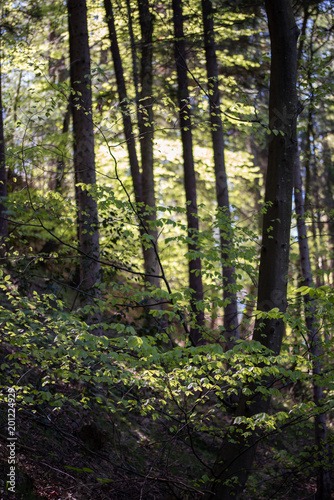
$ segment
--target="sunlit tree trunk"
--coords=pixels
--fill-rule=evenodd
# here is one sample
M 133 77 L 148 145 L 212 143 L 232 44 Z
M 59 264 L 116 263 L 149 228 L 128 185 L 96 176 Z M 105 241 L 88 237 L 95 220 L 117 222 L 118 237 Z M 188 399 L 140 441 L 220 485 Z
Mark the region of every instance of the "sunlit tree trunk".
M 133 16 L 131 7 L 130 0 L 126 0 L 128 20 L 128 25 L 131 47 L 132 71 L 133 81 L 135 92 L 135 100 L 137 108 L 137 115 L 138 127 L 140 127 L 140 122 L 141 120 L 139 110 L 139 83 L 138 70 L 136 50 L 134 33 L 133 28 L 133 22 L 132 18 Z
M 239 340 L 238 315 L 235 274 L 235 268 L 230 262 L 230 253 L 233 246 L 231 230 L 231 220 L 227 179 L 225 164 L 225 155 L 224 136 L 221 117 L 219 85 L 218 84 L 218 69 L 214 36 L 214 32 L 213 9 L 211 0 L 202 0 L 202 9 L 204 33 L 204 39 L 210 108 L 211 131 L 214 157 L 214 162 L 216 185 L 216 193 L 218 208 L 221 212 L 224 227 L 220 229 L 220 239 L 223 277 L 224 319 L 225 336 L 227 345 L 227 349 L 231 349 L 238 338 Z
M 68 0 L 69 37 L 70 41 L 70 70 L 72 94 L 71 99 L 71 105 L 73 121 L 74 162 L 75 178 L 76 185 L 80 183 L 89 186 L 95 185 L 96 181 L 94 146 L 94 134 L 92 116 L 92 105 L 90 56 L 87 25 L 87 10 L 85 0 Z M 100 281 L 98 213 L 96 200 L 90 195 L 88 190 L 78 185 L 76 191 L 80 261 L 80 279 L 81 305 L 93 304 L 93 299 L 99 297 L 99 292 L 97 286 Z M 97 322 L 101 321 L 101 313 L 97 311 L 90 316 L 90 321 Z
M 267 204 L 267 209 L 263 219 L 262 246 L 260 262 L 257 309 L 266 312 L 274 308 L 285 313 L 287 302 L 287 278 L 288 272 L 293 183 L 297 149 L 296 144 L 297 95 L 296 90 L 297 56 L 297 44 L 298 32 L 290 0 L 265 0 L 271 43 L 271 64 L 269 114 L 269 122 L 272 129 L 281 131 L 285 135 L 271 133 L 269 145 L 265 200 Z M 222 500 L 239 499 L 250 471 L 261 434 L 260 430 L 249 430 L 249 436 L 245 436 L 245 428 L 234 423 L 234 428 L 225 438 L 214 467 L 215 482 L 213 488 L 214 495 L 209 496 Z M 283 319 L 262 319 L 256 322 L 253 338 L 271 350 L 276 356 L 280 352 L 284 329 Z M 237 416 L 251 417 L 260 413 L 267 413 L 271 399 L 258 392 L 253 393 L 251 397 L 242 395 L 237 410 Z M 272 382 L 266 378 L 261 383 L 266 385 Z M 237 482 L 226 482 L 235 477 Z
M 140 143 L 142 174 L 142 186 L 143 200 L 146 212 L 145 221 L 149 235 L 152 240 L 151 242 L 144 240 L 144 259 L 146 278 L 150 285 L 159 286 L 159 279 L 151 275 L 159 275 L 159 265 L 157 257 L 157 238 L 155 200 L 154 169 L 154 164 L 153 141 L 154 137 L 153 114 L 153 15 L 150 9 L 148 0 L 138 0 L 139 18 L 141 33 L 141 50 L 140 73 L 141 87 L 139 107 L 140 119 L 139 129 L 140 133 Z
M 190 337 L 193 344 L 198 345 L 203 341 L 201 333 L 201 329 L 204 324 L 204 313 L 196 304 L 203 302 L 203 290 L 201 266 L 201 258 L 195 255 L 198 250 L 198 238 L 199 224 L 198 217 L 196 184 L 194 164 L 191 123 L 190 102 L 187 79 L 186 50 L 184 36 L 182 5 L 180 0 L 173 0 L 172 4 L 174 20 L 175 52 L 178 86 L 178 102 L 180 110 L 179 114 L 183 152 L 184 178 L 184 182 L 187 205 L 187 219 L 189 243 L 188 245 L 189 255 L 189 285 L 192 292 L 191 307 L 196 324 L 191 327 L 190 332 Z

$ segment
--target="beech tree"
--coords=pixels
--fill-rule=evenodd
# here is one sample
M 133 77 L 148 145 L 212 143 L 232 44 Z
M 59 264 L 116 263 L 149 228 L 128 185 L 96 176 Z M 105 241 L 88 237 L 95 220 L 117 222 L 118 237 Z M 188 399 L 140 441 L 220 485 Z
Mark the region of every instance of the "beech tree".
M 233 245 L 231 230 L 231 218 L 229 202 L 228 186 L 225 165 L 225 151 L 223 127 L 222 127 L 220 95 L 218 77 L 218 68 L 214 35 L 214 24 L 213 9 L 211 0 L 202 0 L 202 10 L 204 34 L 204 43 L 206 59 L 206 64 L 210 113 L 211 133 L 214 157 L 214 161 L 217 204 L 222 216 L 223 221 L 225 227 L 220 229 L 220 238 L 222 265 L 224 309 L 224 321 L 225 335 L 228 349 L 232 348 L 239 336 L 237 300 L 236 291 L 235 268 L 230 262 L 230 251 Z
M 123 67 L 118 44 L 113 8 L 112 4 L 110 0 L 104 0 L 104 4 L 106 13 L 106 18 L 108 26 L 110 42 L 110 46 L 114 67 L 120 105 L 122 112 L 123 127 L 128 151 L 129 160 L 136 201 L 139 207 L 143 202 L 142 182 L 138 159 L 135 144 L 131 115 L 129 110 L 128 99 L 124 76 Z M 146 267 L 149 267 L 148 262 Z
M 144 261 L 144 267 L 147 281 L 152 285 L 159 286 L 159 273 L 157 232 L 153 225 L 156 219 L 155 208 L 153 157 L 153 123 L 152 102 L 148 103 L 146 96 L 152 96 L 152 47 L 149 50 L 142 60 L 142 68 L 147 67 L 145 72 L 143 68 L 142 78 L 143 84 L 142 93 L 144 92 L 143 102 L 147 102 L 147 107 L 137 105 L 139 123 L 143 123 L 140 129 L 140 136 L 142 167 L 141 173 L 136 149 L 136 143 L 125 82 L 123 68 L 117 37 L 113 8 L 110 0 L 104 1 L 111 45 L 111 51 L 114 65 L 124 130 L 135 196 L 139 218 L 139 230 L 142 237 L 142 245 Z M 152 24 L 150 20 L 151 26 L 147 32 L 145 27 L 142 38 L 147 38 L 147 45 L 152 46 Z M 145 19 L 149 15 L 148 6 L 142 6 L 143 24 L 146 28 L 147 23 Z
M 144 208 L 146 213 L 145 218 L 146 231 L 149 237 L 143 240 L 145 271 L 149 283 L 154 286 L 159 287 L 159 264 L 157 256 L 158 243 L 157 238 L 158 234 L 155 225 L 156 217 L 155 196 L 154 173 L 154 162 L 153 141 L 154 135 L 153 112 L 153 30 L 153 15 L 148 0 L 138 0 L 139 21 L 140 25 L 141 35 L 140 81 L 141 85 L 140 97 L 138 105 L 141 159 L 142 173 L 142 188 Z
M 297 42 L 299 31 L 296 24 L 290 0 L 266 0 L 266 7 L 271 43 L 271 60 L 269 110 L 269 122 L 271 130 L 269 145 L 265 201 L 266 207 L 263 219 L 262 240 L 259 275 L 257 309 L 265 313 L 276 308 L 281 314 L 287 310 L 287 281 L 289 260 L 290 232 L 292 209 L 292 197 L 297 150 L 296 123 L 298 112 L 298 104 L 296 88 L 297 68 Z M 245 423 L 242 427 L 235 424 L 233 431 L 227 433 L 214 467 L 214 476 L 216 480 L 213 489 L 214 494 L 223 500 L 238 498 L 244 488 L 261 434 L 257 429 L 250 431 Z M 264 317 L 256 321 L 254 329 L 253 340 L 258 341 L 275 355 L 280 353 L 284 330 L 283 317 L 278 314 L 276 318 Z M 252 392 L 252 397 L 242 394 L 236 412 L 237 416 L 251 417 L 268 411 L 270 398 L 258 392 Z M 271 380 L 267 377 L 262 380 L 263 386 L 270 386 Z
M 96 184 L 94 141 L 94 127 L 92 117 L 92 104 L 90 55 L 87 24 L 87 9 L 85 0 L 68 0 L 68 16 L 70 51 L 71 106 L 73 122 L 73 139 L 75 183 L 77 210 L 77 219 L 80 261 L 80 281 L 78 289 L 81 294 L 81 303 L 92 305 L 93 299 L 99 297 L 98 285 L 100 281 L 99 244 L 99 226 L 97 204 L 96 200 L 88 190 Z M 94 322 L 99 322 L 101 318 L 101 311 L 97 310 L 94 316 Z
M 174 29 L 175 43 L 175 56 L 177 72 L 179 116 L 182 142 L 184 175 L 184 183 L 187 206 L 188 248 L 189 270 L 189 284 L 191 296 L 191 308 L 195 321 L 195 325 L 190 328 L 190 337 L 193 344 L 197 345 L 203 341 L 201 330 L 204 324 L 204 313 L 200 305 L 203 300 L 203 287 L 201 269 L 201 260 L 198 255 L 198 237 L 199 227 L 197 203 L 196 183 L 193 152 L 191 114 L 190 110 L 191 108 L 187 81 L 188 77 L 186 52 L 183 25 L 183 21 L 182 4 L 180 0 L 173 0 L 172 4 L 173 8 Z

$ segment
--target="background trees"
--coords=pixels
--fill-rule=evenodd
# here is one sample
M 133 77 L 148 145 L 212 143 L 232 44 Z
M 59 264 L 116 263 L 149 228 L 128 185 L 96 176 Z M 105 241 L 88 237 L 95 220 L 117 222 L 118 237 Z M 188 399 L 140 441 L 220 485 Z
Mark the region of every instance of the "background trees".
M 106 0 L 103 7 L 89 1 L 68 0 L 68 15 L 62 3 L 7 5 L 2 14 L 1 86 L 3 102 L 5 162 L 0 219 L 8 222 L 8 230 L 0 232 L 4 242 L 1 275 L 1 410 L 5 416 L 8 386 L 17 393 L 17 426 L 28 430 L 22 449 L 36 469 L 15 464 L 24 484 L 42 498 L 50 484 L 61 499 L 74 489 L 80 499 L 78 480 L 85 484 L 82 498 L 121 498 L 124 493 L 131 498 L 202 498 L 216 492 L 221 499 L 243 494 L 247 498 L 303 498 L 306 490 L 322 499 L 330 496 L 333 391 L 332 372 L 333 277 L 332 260 L 333 56 L 331 10 L 328 2 L 291 3 L 287 0 L 266 2 L 266 10 L 245 2 L 174 2 L 155 4 L 142 0 L 124 5 Z M 70 470 L 61 482 L 52 477 L 46 486 L 40 464 L 29 453 L 32 443 L 50 470 Z M 291 204 L 297 141 L 300 145 L 300 175 L 295 183 L 295 206 Z M 310 430 L 315 425 L 316 442 L 310 442 Z M 302 31 L 297 53 L 296 32 Z M 302 252 L 308 241 L 309 260 Z M 6 472 L 6 456 L 0 468 Z

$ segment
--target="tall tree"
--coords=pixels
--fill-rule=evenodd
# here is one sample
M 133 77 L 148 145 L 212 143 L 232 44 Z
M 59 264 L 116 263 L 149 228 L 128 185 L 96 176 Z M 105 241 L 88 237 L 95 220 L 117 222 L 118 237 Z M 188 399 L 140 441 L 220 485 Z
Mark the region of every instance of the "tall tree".
M 173 12 L 175 44 L 175 56 L 177 72 L 179 116 L 180 123 L 183 154 L 184 178 L 184 183 L 187 206 L 187 213 L 189 265 L 189 282 L 191 297 L 191 308 L 196 324 L 190 328 L 190 337 L 193 344 L 197 345 L 203 342 L 201 330 L 204 324 L 204 313 L 198 305 L 203 299 L 203 289 L 201 265 L 201 260 L 198 254 L 198 240 L 199 224 L 198 215 L 196 183 L 193 152 L 193 146 L 191 125 L 190 100 L 188 88 L 188 81 L 186 55 L 186 48 L 184 34 L 182 5 L 181 0 L 173 0 L 172 4 Z
M 128 99 L 124 76 L 123 66 L 118 43 L 113 8 L 111 0 L 104 0 L 107 21 L 109 33 L 111 51 L 114 67 L 120 105 L 122 112 L 123 128 L 127 146 L 130 166 L 136 202 L 140 206 L 143 202 L 142 182 L 138 159 L 136 149 L 131 116 L 128 104 Z
M 125 81 L 122 61 L 117 37 L 113 7 L 110 0 L 104 0 L 106 14 L 111 45 L 111 51 L 112 55 L 123 122 L 123 128 L 126 141 L 138 215 L 140 219 L 139 224 L 139 229 L 142 240 L 142 247 L 144 260 L 145 278 L 150 284 L 159 287 L 159 277 L 160 268 L 158 258 L 157 232 L 154 226 L 156 215 L 154 210 L 155 206 L 153 162 L 153 130 L 151 121 L 147 127 L 151 129 L 147 137 L 141 137 L 141 151 L 142 161 L 146 164 L 142 163 L 142 173 L 140 170 L 136 147 L 136 142 L 134 134 Z M 141 116 L 139 111 L 138 101 L 137 103 L 138 120 L 141 121 Z M 152 83 L 147 87 L 147 92 L 152 92 Z M 128 5 L 128 15 L 131 19 L 131 14 L 130 5 Z M 154 301 L 149 301 L 148 305 L 154 307 Z M 154 120 L 150 109 L 150 119 Z M 145 198 L 143 192 L 143 185 L 146 193 Z M 150 239 L 148 242 L 148 237 L 153 239 L 153 244 Z M 152 55 L 151 60 L 148 64 L 152 64 Z M 154 209 L 150 213 L 150 207 Z M 153 227 L 149 226 L 153 221 Z M 137 95 L 137 85 L 135 85 Z M 149 71 L 152 72 L 152 66 Z
M 82 304 L 93 304 L 93 299 L 99 297 L 98 284 L 100 280 L 98 211 L 96 201 L 85 187 L 77 184 L 83 184 L 89 187 L 96 184 L 96 179 L 94 145 L 94 133 L 92 117 L 92 102 L 90 56 L 87 22 L 87 9 L 85 0 L 68 0 L 68 15 L 70 50 L 70 72 L 72 93 L 71 98 L 71 103 L 73 122 L 73 139 L 77 210 L 79 247 L 80 257 L 80 284 L 79 288 L 82 293 Z M 101 312 L 96 312 L 91 319 L 95 322 L 99 322 L 101 318 Z
M 272 132 L 269 143 L 267 176 L 266 181 L 266 212 L 263 218 L 262 241 L 259 276 L 257 310 L 267 312 L 275 307 L 284 314 L 287 304 L 287 280 L 289 260 L 290 231 L 292 208 L 292 197 L 297 149 L 296 134 L 296 122 L 298 111 L 298 105 L 296 89 L 297 59 L 297 42 L 299 31 L 296 25 L 290 0 L 265 0 L 271 43 L 271 63 L 269 109 L 269 124 L 276 133 Z M 213 487 L 214 495 L 222 500 L 236 499 L 241 494 L 247 479 L 261 434 L 259 430 L 248 430 L 235 424 L 234 430 L 226 435 L 214 467 L 215 482 Z M 284 329 L 283 318 L 261 318 L 255 325 L 253 339 L 259 342 L 277 356 L 280 352 Z M 243 394 L 240 399 L 237 410 L 237 416 L 251 417 L 268 411 L 270 400 L 269 396 L 264 397 L 262 392 L 252 392 L 251 398 Z M 271 380 L 265 377 L 261 383 L 265 386 L 270 385 Z M 237 478 L 235 482 L 228 479 Z M 277 133 L 277 129 L 284 134 Z
M 224 134 L 222 125 L 220 105 L 220 96 L 218 78 L 218 68 L 215 44 L 214 31 L 213 9 L 211 0 L 202 0 L 202 11 L 204 34 L 204 40 L 210 111 L 211 133 L 213 147 L 217 204 L 223 218 L 224 223 L 226 227 L 220 229 L 220 239 L 223 277 L 224 319 L 225 336 L 228 349 L 232 348 L 235 342 L 239 337 L 237 300 L 235 286 L 236 288 L 235 271 L 234 266 L 230 264 L 230 251 L 233 246 L 231 230 L 231 219 L 227 178 L 225 166 L 225 155 Z
M 153 143 L 154 135 L 153 112 L 153 14 L 150 9 L 148 0 L 138 0 L 139 18 L 141 33 L 141 49 L 140 72 L 141 88 L 139 104 L 140 121 L 139 125 L 142 174 L 142 190 L 144 206 L 146 212 L 145 219 L 147 228 L 151 241 L 144 240 L 144 256 L 145 270 L 147 277 L 147 281 L 152 285 L 159 287 L 159 278 L 153 277 L 159 275 L 159 263 L 157 257 L 157 239 L 158 235 L 156 227 L 155 193 L 154 176 L 154 160 Z

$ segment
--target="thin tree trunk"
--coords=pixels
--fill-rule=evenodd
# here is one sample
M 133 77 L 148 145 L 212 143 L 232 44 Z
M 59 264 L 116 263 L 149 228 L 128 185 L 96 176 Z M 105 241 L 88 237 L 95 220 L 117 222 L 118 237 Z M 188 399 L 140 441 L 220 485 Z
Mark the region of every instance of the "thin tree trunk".
M 296 82 L 298 29 L 296 25 L 290 0 L 265 0 L 271 43 L 271 64 L 269 114 L 269 122 L 272 128 L 283 132 L 284 136 L 271 134 L 269 146 L 268 167 L 266 182 L 266 197 L 267 209 L 263 219 L 262 246 L 260 262 L 257 309 L 266 312 L 276 307 L 281 312 L 285 312 L 287 301 L 287 281 L 289 258 L 290 230 L 292 206 L 292 195 L 296 157 L 296 131 L 297 103 Z M 234 500 L 239 498 L 247 480 L 254 458 L 258 442 L 262 435 L 260 430 L 249 430 L 249 436 L 245 437 L 245 428 L 234 423 L 234 430 L 227 434 L 217 458 L 214 468 L 215 481 L 213 487 L 213 494 L 209 497 L 221 500 Z M 262 319 L 256 322 L 253 338 L 278 355 L 280 351 L 284 329 L 283 319 Z M 257 392 L 253 392 L 251 398 L 241 395 L 236 415 L 250 417 L 268 411 L 270 399 Z M 265 386 L 272 381 L 265 377 L 260 384 Z M 226 483 L 232 478 L 236 478 L 236 482 Z
M 110 0 L 104 0 L 104 2 L 111 45 L 111 52 L 113 60 L 119 98 L 122 114 L 124 133 L 126 140 L 127 147 L 132 178 L 136 203 L 140 205 L 143 201 L 142 182 L 135 144 L 135 140 L 133 132 L 131 116 L 129 111 L 127 94 L 124 77 L 123 67 L 119 49 L 116 31 L 115 27 L 115 23 L 112 5 Z
M 128 24 L 131 47 L 132 68 L 133 72 L 133 80 L 135 91 L 135 100 L 136 104 L 137 114 L 138 127 L 140 128 L 140 123 L 141 119 L 139 111 L 139 83 L 138 74 L 137 59 L 135 42 L 133 28 L 132 15 L 132 11 L 131 7 L 130 0 L 126 0 L 127 10 L 129 25 Z
M 218 84 L 218 68 L 215 45 L 214 34 L 213 9 L 211 0 L 202 0 L 202 9 L 204 33 L 204 38 L 210 107 L 211 134 L 213 146 L 217 204 L 223 218 L 224 228 L 220 228 L 220 240 L 222 264 L 224 309 L 224 324 L 227 349 L 231 349 L 239 337 L 238 316 L 236 289 L 235 270 L 234 266 L 230 264 L 230 253 L 233 246 L 231 226 L 231 219 L 226 171 L 225 166 L 225 153 L 224 136 L 221 117 L 219 85 Z
M 184 37 L 182 5 L 180 0 L 173 0 L 172 4 L 174 20 L 175 54 L 178 84 L 179 115 L 183 150 L 184 182 L 187 205 L 187 219 L 189 243 L 188 245 L 189 257 L 189 284 L 192 295 L 191 300 L 191 308 L 196 324 L 190 328 L 190 338 L 193 344 L 197 345 L 203 342 L 201 330 L 204 325 L 204 312 L 196 305 L 203 301 L 203 290 L 201 266 L 201 261 L 200 257 L 190 255 L 198 252 L 198 234 L 199 228 L 196 185 L 193 152 L 191 122 L 190 103 L 187 79 L 186 50 Z
M 57 157 L 57 164 L 55 180 L 54 186 L 56 191 L 60 192 L 62 188 L 64 177 L 65 164 L 64 155 Z M 71 111 L 71 107 L 70 103 L 69 103 L 66 109 L 66 110 L 63 121 L 62 132 L 64 135 L 68 133 L 69 129 Z
M 322 162 L 324 167 L 323 180 L 323 184 L 325 188 L 324 204 L 327 215 L 326 227 L 328 236 L 329 256 L 330 256 L 329 263 L 329 267 L 331 270 L 329 280 L 332 285 L 334 284 L 334 229 L 332 223 L 332 218 L 330 214 L 334 208 L 333 189 L 333 180 L 331 156 L 331 149 L 329 145 L 327 137 L 324 137 L 322 141 Z
M 312 365 L 312 370 L 313 400 L 316 406 L 320 408 L 322 404 L 323 396 L 323 388 L 316 382 L 320 380 L 322 370 L 321 369 L 318 328 L 319 330 L 319 325 L 316 319 L 316 311 L 314 300 L 307 294 L 303 296 L 304 300 L 305 313 L 309 344 L 309 352 Z M 295 206 L 295 210 L 298 217 L 297 222 L 298 240 L 299 246 L 300 262 L 303 280 L 302 285 L 312 288 L 313 284 L 305 218 L 300 162 L 298 157 L 296 164 L 294 192 Z M 317 475 L 317 492 L 316 496 L 317 500 L 329 500 L 331 497 L 331 482 L 329 464 L 329 450 L 327 438 L 326 419 L 326 414 L 322 413 L 315 416 L 314 425 L 315 439 L 315 443 L 317 447 L 317 461 L 320 460 Z
M 87 9 L 85 0 L 68 0 L 69 37 L 70 41 L 70 71 L 72 92 L 71 103 L 73 121 L 75 182 L 90 186 L 96 183 L 94 144 L 94 134 L 92 116 L 92 104 L 90 58 L 87 24 Z M 99 244 L 98 213 L 96 200 L 90 195 L 88 190 L 78 185 L 76 191 L 80 261 L 80 279 L 81 305 L 93 304 L 95 298 L 100 298 L 99 290 L 95 287 L 100 283 Z M 95 314 L 90 314 L 89 320 L 93 322 L 101 322 L 101 314 L 97 309 Z
M 20 94 L 21 85 L 22 81 L 22 69 L 19 73 L 19 78 L 18 83 L 15 94 L 13 106 L 13 123 L 16 124 L 17 118 L 17 111 Z
M 149 164 L 144 168 L 141 174 L 136 149 L 135 138 L 133 132 L 132 121 L 130 113 L 121 57 L 118 44 L 113 9 L 112 4 L 110 0 L 104 0 L 110 39 L 111 43 L 111 51 L 114 64 L 119 99 L 122 112 L 123 125 L 126 141 L 133 184 L 138 213 L 140 217 L 140 222 L 139 229 L 142 240 L 142 246 L 146 279 L 150 284 L 157 287 L 160 285 L 158 276 L 160 273 L 160 268 L 158 260 L 157 233 L 155 229 L 150 228 L 150 222 L 155 220 L 155 211 L 148 215 L 145 204 L 155 208 L 153 166 L 153 157 L 152 140 L 153 128 L 150 136 L 149 147 L 147 154 L 150 158 Z M 153 237 L 154 241 L 154 245 L 149 245 L 146 239 L 148 235 Z M 161 305 L 155 307 L 153 299 L 146 304 L 157 309 L 162 309 Z M 151 192 L 144 200 L 143 187 Z M 165 321 L 161 320 L 160 326 L 165 326 Z M 149 171 L 149 181 L 146 177 Z M 147 158 L 144 152 L 144 161 Z

